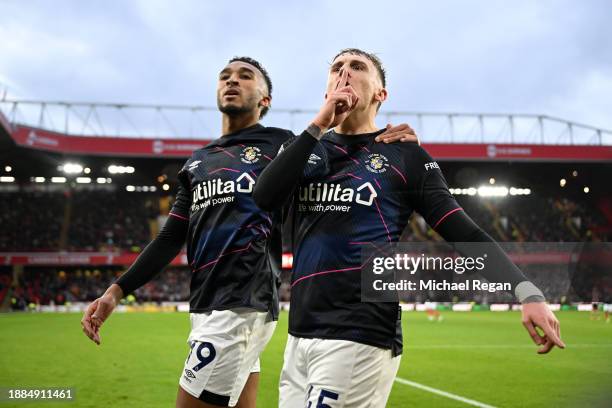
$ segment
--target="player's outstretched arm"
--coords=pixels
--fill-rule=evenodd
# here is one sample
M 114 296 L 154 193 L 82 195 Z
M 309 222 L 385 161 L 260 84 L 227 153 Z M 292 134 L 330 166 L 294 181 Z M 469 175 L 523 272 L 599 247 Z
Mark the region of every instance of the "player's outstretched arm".
M 511 260 L 499 245 L 462 211 L 456 211 L 436 227 L 436 231 L 448 242 L 487 242 L 488 267 L 480 273 L 491 282 L 510 282 L 514 291 L 514 295 L 522 304 L 522 322 L 535 344 L 542 346 L 537 352 L 541 354 L 547 353 L 555 346 L 565 349 L 565 344 L 561 339 L 559 322 L 546 303 L 543 293 L 531 282 L 525 276 Z M 544 334 L 540 334 L 537 329 L 538 327 Z
M 564 344 L 560 337 L 560 326 L 558 320 L 546 305 L 544 295 L 521 271 L 510 259 L 500 246 L 465 213 L 450 193 L 446 182 L 439 167 L 424 149 L 416 148 L 410 161 L 415 167 L 406 168 L 407 174 L 421 174 L 421 178 L 413 188 L 416 196 L 414 201 L 417 210 L 436 231 L 448 242 L 456 243 L 469 242 L 478 242 L 487 243 L 487 267 L 480 272 L 489 282 L 510 283 L 516 298 L 523 304 L 522 321 L 529 334 L 535 343 L 542 346 L 537 353 L 547 353 L 555 346 L 565 348 Z M 472 245 L 467 245 L 456 249 L 464 255 L 478 257 L 483 255 Z M 543 334 L 538 333 L 537 328 L 541 330 Z
M 178 255 L 185 241 L 188 229 L 188 218 L 182 214 L 188 215 L 189 195 L 181 188 L 177 195 L 177 199 L 168 219 L 154 240 L 149 243 L 128 270 L 111 285 L 102 296 L 92 302 L 87 308 L 81 321 L 82 329 L 86 336 L 99 345 L 100 341 L 99 329 L 112 313 L 122 298 L 150 281 L 154 277 Z

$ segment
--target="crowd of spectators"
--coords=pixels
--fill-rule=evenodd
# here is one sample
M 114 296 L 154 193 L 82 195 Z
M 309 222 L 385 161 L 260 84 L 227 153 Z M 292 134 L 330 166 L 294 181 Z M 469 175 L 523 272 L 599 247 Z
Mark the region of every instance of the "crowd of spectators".
M 124 192 L 79 191 L 71 193 L 57 192 L 0 193 L 0 252 L 43 251 L 128 251 L 139 252 L 151 239 L 151 226 L 159 215 L 158 198 L 155 194 L 136 194 Z M 575 201 L 533 195 L 528 197 L 511 197 L 487 200 L 477 197 L 461 196 L 457 198 L 461 206 L 487 233 L 500 242 L 550 242 L 607 241 L 606 229 L 597 229 L 592 226 L 606 226 L 608 222 L 595 206 L 584 201 L 579 204 Z M 26 268 L 17 282 L 11 282 L 11 272 L 0 273 L 0 304 L 7 291 L 12 298 L 12 304 L 15 309 L 23 309 L 29 304 L 65 304 L 69 302 L 88 302 L 98 297 L 124 269 L 120 267 L 83 268 Z M 188 301 L 190 274 L 188 267 L 167 269 L 157 278 L 134 293 L 138 302 Z M 435 238 L 435 233 L 421 221 L 409 226 L 401 240 L 412 241 Z M 547 295 L 560 302 L 566 282 L 560 283 L 558 274 L 541 282 Z M 505 296 L 484 293 L 461 294 L 456 300 L 474 300 L 480 302 L 509 301 Z M 279 292 L 281 300 L 287 301 L 290 296 L 289 273 L 285 270 Z M 11 284 L 15 285 L 13 292 L 7 290 Z M 64 243 L 60 240 L 64 229 Z
M 70 192 L 36 192 L 0 193 L 0 223 L 2 230 L 0 237 L 0 252 L 33 251 L 127 251 L 138 252 L 151 240 L 151 228 L 159 214 L 158 196 L 152 193 L 137 193 L 97 191 L 74 191 Z M 610 224 L 592 203 L 586 201 L 580 202 L 533 195 L 527 197 L 508 197 L 501 199 L 485 199 L 475 196 L 457 196 L 459 203 L 474 220 L 478 224 L 497 241 L 540 242 L 570 242 L 595 240 L 606 241 L 608 237 L 605 232 L 593 232 L 592 227 Z M 408 242 L 423 239 L 408 229 L 402 238 Z M 420 222 L 424 238 L 429 239 L 433 232 Z M 61 238 L 63 228 L 65 236 L 62 243 Z
M 66 249 L 73 251 L 90 251 L 120 249 L 138 252 L 151 240 L 150 227 L 150 221 L 156 219 L 159 213 L 156 201 L 157 197 L 152 194 L 111 193 L 98 191 L 83 193 L 77 193 L 72 196 L 70 225 Z
M 63 192 L 23 192 L 19 193 L 0 193 L 0 252 L 5 251 L 52 251 L 59 249 L 59 242 L 63 219 L 66 197 Z
M 14 310 L 25 310 L 29 304 L 42 305 L 64 305 L 76 302 L 90 302 L 102 295 L 108 286 L 123 272 L 125 268 L 115 267 L 91 268 L 55 268 L 38 267 L 25 269 L 13 289 L 11 303 Z M 189 301 L 189 294 L 190 272 L 187 267 L 180 268 L 168 268 L 154 279 L 133 293 L 135 302 Z
M 0 306 L 3 302 L 5 297 L 8 292 L 11 285 L 12 272 L 9 267 L 0 267 Z
M 506 197 L 502 199 L 483 199 L 477 196 L 458 196 L 457 200 L 464 210 L 480 227 L 497 241 L 506 242 L 571 242 L 594 241 L 608 241 L 609 237 L 607 232 L 593 232 L 610 224 L 592 202 L 578 203 L 565 198 L 560 199 L 533 195 L 528 197 Z M 408 229 L 402 237 L 402 241 L 417 241 L 421 240 L 415 231 Z M 422 222 L 418 222 L 423 236 L 430 238 L 436 234 Z
M 14 310 L 26 310 L 29 304 L 38 305 L 64 305 L 77 302 L 90 302 L 99 297 L 123 270 L 118 268 L 84 269 L 35 268 L 24 271 L 11 295 L 11 305 Z M 522 270 L 544 293 L 550 303 L 566 303 L 576 301 L 589 302 L 590 298 L 589 294 L 580 293 L 573 287 L 577 284 L 572 276 L 571 268 L 566 265 L 551 265 L 522 265 Z M 137 303 L 188 302 L 189 298 L 190 272 L 187 267 L 172 267 L 164 271 L 153 280 L 133 293 L 133 301 Z M 505 292 L 490 292 L 474 290 L 467 291 L 411 291 L 401 294 L 400 298 L 407 302 L 423 302 L 427 301 L 450 302 L 468 301 L 483 304 L 514 302 L 513 296 Z M 290 301 L 290 273 L 284 270 L 279 291 L 279 300 Z M 454 275 L 446 277 L 447 281 L 460 282 L 481 277 L 469 275 Z M 0 288 L 10 284 L 10 276 L 0 274 Z
M 17 284 L 14 288 L 12 297 L 16 300 L 12 302 L 15 308 L 21 308 L 29 303 L 46 305 L 50 304 L 63 305 L 70 302 L 93 300 L 102 294 L 120 271 L 116 268 L 90 269 L 84 269 L 42 268 L 26 268 L 19 278 Z
M 38 192 L 0 193 L 0 252 L 41 251 L 112 251 L 116 250 L 138 252 L 151 240 L 150 221 L 155 220 L 159 214 L 157 194 L 97 191 L 78 191 Z M 66 242 L 61 243 L 63 228 Z

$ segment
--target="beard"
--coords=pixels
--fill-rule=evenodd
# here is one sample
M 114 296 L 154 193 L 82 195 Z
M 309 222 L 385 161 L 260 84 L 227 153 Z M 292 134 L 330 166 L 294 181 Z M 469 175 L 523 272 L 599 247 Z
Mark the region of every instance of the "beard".
M 229 116 L 238 116 L 244 114 L 249 113 L 257 109 L 257 105 L 256 98 L 252 96 L 241 105 L 230 104 L 224 105 L 222 103 L 221 98 L 217 98 L 217 106 L 219 111 Z

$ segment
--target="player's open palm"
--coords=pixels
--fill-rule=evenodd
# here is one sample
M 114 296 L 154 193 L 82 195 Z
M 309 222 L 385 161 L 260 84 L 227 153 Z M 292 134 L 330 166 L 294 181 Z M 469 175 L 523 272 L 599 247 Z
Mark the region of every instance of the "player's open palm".
M 114 297 L 107 293 L 92 302 L 87 308 L 81 321 L 82 329 L 86 336 L 99 345 L 101 341 L 99 333 L 100 328 L 104 322 L 108 318 L 115 308 L 117 303 Z
M 543 346 L 537 350 L 539 354 L 546 354 L 555 346 L 564 349 L 566 344 L 561 340 L 560 329 L 560 323 L 547 305 L 543 302 L 525 303 L 522 308 L 522 322 L 535 344 Z M 543 335 L 537 330 L 538 328 L 544 333 Z

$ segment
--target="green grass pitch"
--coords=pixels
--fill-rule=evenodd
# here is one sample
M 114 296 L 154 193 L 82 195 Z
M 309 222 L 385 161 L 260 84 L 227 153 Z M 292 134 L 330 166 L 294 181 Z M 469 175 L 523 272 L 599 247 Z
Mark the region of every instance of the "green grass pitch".
M 398 377 L 496 407 L 563 407 L 612 406 L 612 323 L 589 320 L 589 313 L 561 312 L 557 314 L 562 324 L 562 335 L 569 348 L 555 351 L 545 356 L 537 355 L 530 339 L 520 323 L 520 314 L 515 312 L 446 312 L 442 322 L 429 322 L 424 313 L 411 312 L 403 315 L 405 349 Z M 79 323 L 81 316 L 76 314 L 0 314 L 0 387 L 75 387 L 76 400 L 69 403 L 22 403 L 0 402 L 0 407 L 60 406 L 73 407 L 174 407 L 178 378 L 187 353 L 188 315 L 184 313 L 127 313 L 113 315 L 102 330 L 102 345 L 98 347 L 82 334 Z M 276 407 L 278 397 L 277 385 L 287 333 L 287 313 L 282 313 L 275 335 L 262 356 L 262 374 L 258 399 L 258 407 Z M 388 407 L 470 407 L 464 403 L 396 382 L 393 387 Z

